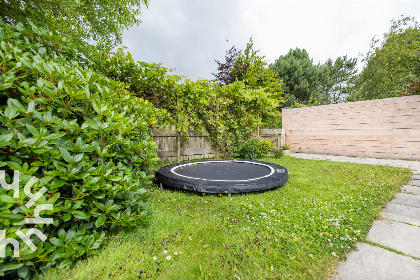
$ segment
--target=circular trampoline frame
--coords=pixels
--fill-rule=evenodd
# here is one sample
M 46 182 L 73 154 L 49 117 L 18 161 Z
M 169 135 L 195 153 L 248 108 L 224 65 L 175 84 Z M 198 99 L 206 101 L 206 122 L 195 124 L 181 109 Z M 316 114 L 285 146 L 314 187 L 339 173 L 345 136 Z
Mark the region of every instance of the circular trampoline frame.
M 171 164 L 160 168 L 156 173 L 156 177 L 160 183 L 166 186 L 198 192 L 207 193 L 238 193 L 260 191 L 276 188 L 285 184 L 288 180 L 289 175 L 285 167 L 272 163 L 252 160 L 207 160 L 203 161 Z M 267 174 L 253 178 L 241 179 L 210 179 L 184 175 L 178 171 L 185 167 L 188 167 L 200 164 L 211 164 L 224 163 L 239 163 L 252 164 L 268 168 Z

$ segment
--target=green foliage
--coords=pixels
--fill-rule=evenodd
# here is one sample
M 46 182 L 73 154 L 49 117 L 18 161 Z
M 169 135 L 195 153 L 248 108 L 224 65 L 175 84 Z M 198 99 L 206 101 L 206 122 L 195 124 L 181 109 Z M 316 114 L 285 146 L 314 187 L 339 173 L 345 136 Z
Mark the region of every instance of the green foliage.
M 255 89 L 249 89 L 241 80 L 224 86 L 220 86 L 214 82 L 203 80 L 194 82 L 187 80 L 184 84 L 180 85 L 175 96 L 167 98 L 166 102 L 177 104 L 167 108 L 171 115 L 176 117 L 172 120 L 177 126 L 178 131 L 187 131 L 188 126 L 192 126 L 201 131 L 205 131 L 224 157 L 228 158 L 232 157 L 232 152 L 235 147 L 240 142 L 250 138 L 262 124 L 261 117 L 263 113 L 275 112 L 279 105 L 278 99 L 273 98 L 273 94 L 263 88 Z
M 117 44 L 121 43 L 123 30 L 135 24 L 142 22 L 137 18 L 140 14 L 140 8 L 141 4 L 148 5 L 149 0 L 126 0 L 114 1 L 92 0 L 9 0 L 0 2 L 0 15 L 6 22 L 13 23 L 21 22 L 25 24 L 31 21 L 36 25 L 45 27 L 67 37 L 76 45 L 78 49 L 86 54 L 91 46 L 86 44 L 90 42 L 94 42 L 107 49 L 111 49 Z
M 252 138 L 242 142 L 238 142 L 233 152 L 235 158 L 243 159 L 247 159 L 254 160 L 258 157 L 259 143 L 258 139 L 254 138 Z
M 262 127 L 260 128 L 274 129 L 281 128 L 282 126 L 282 114 L 279 110 L 279 109 L 274 112 L 272 112 L 268 114 L 264 113 L 262 116 Z
M 281 147 L 283 151 L 284 150 L 289 150 L 290 149 L 290 145 L 286 144 L 285 144 Z
M 234 154 L 235 158 L 247 159 L 254 160 L 258 158 L 261 158 L 268 155 L 272 150 L 273 149 L 273 145 L 270 141 L 264 140 L 259 140 L 255 138 L 252 138 L 238 143 L 234 150 Z
M 108 52 L 101 57 L 95 58 L 93 65 L 94 69 L 112 79 L 123 82 L 129 85 L 128 90 L 137 96 L 148 100 L 154 104 L 157 108 L 164 108 L 170 105 L 176 105 L 174 104 L 168 104 L 167 99 L 176 92 L 178 83 L 181 79 L 181 76 L 170 75 L 171 70 L 164 67 L 159 64 L 151 64 L 143 62 L 134 62 L 130 53 L 124 53 L 124 49 L 120 48 L 115 52 Z
M 267 63 L 264 56 L 258 55 L 259 50 L 254 50 L 253 40 L 251 38 L 244 51 L 238 49 L 234 46 L 228 51 L 227 51 L 225 56 L 226 62 L 222 63 L 216 60 L 219 72 L 214 75 L 219 85 L 224 86 L 234 83 L 237 81 L 242 81 L 247 89 L 256 90 L 263 90 L 270 93 L 272 98 L 277 100 L 279 106 L 284 102 L 283 93 L 283 84 L 281 79 L 277 79 L 275 73 L 267 67 Z M 279 110 L 269 110 L 261 112 L 262 127 L 267 128 L 276 128 L 281 127 L 281 114 Z
M 286 101 L 285 106 L 294 108 L 295 104 L 312 106 L 316 105 L 343 102 L 347 98 L 353 87 L 355 76 L 357 71 L 355 68 L 357 63 L 357 59 L 347 58 L 347 56 L 339 57 L 334 61 L 330 58 L 322 65 L 319 64 L 315 65 L 305 49 L 292 49 L 285 55 L 278 58 L 270 67 L 276 74 L 283 81 Z
M 413 82 L 420 79 L 420 27 L 418 22 L 412 17 L 404 17 L 398 20 L 392 20 L 392 25 L 389 31 L 384 34 L 383 41 L 379 45 L 379 40 L 373 37 L 370 50 L 364 59 L 366 64 L 362 72 L 356 81 L 355 90 L 349 97 L 349 101 L 354 101 L 393 97 L 401 95 L 400 91 L 404 89 Z
M 325 62 L 323 66 L 324 70 L 324 76 L 322 86 L 322 96 L 324 104 L 333 104 L 343 102 L 347 99 L 353 88 L 357 72 L 356 68 L 357 64 L 357 59 L 353 58 L 347 58 L 347 55 L 342 57 L 338 57 L 333 63 L 333 60 L 329 59 Z
M 282 153 L 280 149 L 274 149 L 273 151 L 273 155 L 275 159 L 280 159 L 278 158 L 282 157 Z
M 6 171 L 6 182 L 11 182 L 15 171 L 20 171 L 19 198 L 13 196 L 13 190 L 0 189 L 0 230 L 6 230 L 6 238 L 14 238 L 19 241 L 19 257 L 12 257 L 11 245 L 6 248 L 6 257 L 0 259 L 0 274 L 15 278 L 17 272 L 20 277 L 29 279 L 30 267 L 48 267 L 56 263 L 63 267 L 79 257 L 97 253 L 106 231 L 117 227 L 134 226 L 147 222 L 150 211 L 146 189 L 151 183 L 149 179 L 153 176 L 147 170 L 157 162 L 156 145 L 149 134 L 149 128 L 156 123 L 155 110 L 151 103 L 130 94 L 125 84 L 108 78 L 67 58 L 73 53 L 67 51 L 66 40 L 58 41 L 55 35 L 43 29 L 25 29 L 22 24 L 10 25 L 0 20 L 0 69 L 2 74 L 0 80 L 0 168 Z M 37 248 L 34 253 L 17 235 L 17 230 L 24 232 L 31 228 L 39 229 L 48 239 L 44 241 L 32 235 L 31 239 Z M 40 217 L 53 219 L 53 224 L 25 224 L 25 218 L 34 217 L 34 208 L 43 204 L 52 204 L 54 208 L 41 211 Z M 37 179 L 30 192 L 35 193 L 44 187 L 48 190 L 30 207 L 26 205 L 30 198 L 22 189 L 33 177 Z
M 261 158 L 267 156 L 270 152 L 272 152 L 274 146 L 273 145 L 270 141 L 266 140 L 261 140 L 259 141 L 258 158 Z
M 310 59 L 309 55 L 305 49 L 295 48 L 297 49 L 292 49 L 285 55 L 278 58 L 274 63 L 270 65 L 270 69 L 283 81 L 284 87 L 284 96 L 286 100 L 285 105 L 288 107 L 295 103 L 309 104 L 311 97 L 318 98 L 321 92 L 320 87 L 323 78 L 322 67 L 318 65 L 314 65 L 312 59 Z

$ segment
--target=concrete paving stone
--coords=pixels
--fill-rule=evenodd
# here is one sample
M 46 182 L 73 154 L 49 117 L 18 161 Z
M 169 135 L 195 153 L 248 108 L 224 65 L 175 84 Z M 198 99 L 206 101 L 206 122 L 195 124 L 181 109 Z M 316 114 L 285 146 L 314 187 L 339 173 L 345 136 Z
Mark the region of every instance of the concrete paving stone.
M 383 217 L 394 220 L 402 222 L 411 224 L 420 227 L 420 208 L 409 206 L 397 204 L 393 202 L 390 202 L 386 207 L 386 208 L 382 214 Z
M 420 258 L 420 227 L 389 220 L 382 220 L 380 221 L 375 221 L 367 236 L 367 240 L 389 247 L 409 255 Z
M 338 274 L 332 279 L 339 280 L 361 280 L 365 279 L 374 280 L 395 280 L 393 279 L 405 280 L 420 279 L 420 261 L 398 254 L 392 252 L 382 248 L 369 245 L 365 243 L 358 243 L 358 251 L 354 251 L 347 255 L 347 261 L 337 266 Z
M 410 166 L 411 169 L 416 170 L 418 171 L 416 172 L 420 172 L 420 161 L 412 161 L 412 164 Z
M 412 175 L 412 179 L 415 179 L 420 180 L 420 175 Z
M 393 198 L 392 202 L 405 205 L 411 206 L 415 207 L 420 208 L 420 196 L 418 195 L 409 194 L 403 193 L 398 193 L 394 199 Z
M 420 180 L 413 180 L 407 183 L 410 185 L 419 186 L 420 186 Z
M 416 195 L 420 195 L 420 186 L 406 185 L 404 186 L 403 186 L 401 190 L 403 191 L 401 192 L 414 194 Z

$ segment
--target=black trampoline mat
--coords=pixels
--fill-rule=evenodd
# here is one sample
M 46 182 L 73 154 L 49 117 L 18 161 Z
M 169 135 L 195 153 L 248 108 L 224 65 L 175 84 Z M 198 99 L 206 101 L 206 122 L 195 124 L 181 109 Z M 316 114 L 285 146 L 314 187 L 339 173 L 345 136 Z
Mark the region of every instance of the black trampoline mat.
M 215 180 L 224 180 L 228 181 L 241 180 L 251 180 L 267 176 L 271 174 L 272 170 L 269 166 L 262 165 L 249 162 L 234 161 L 226 162 L 210 162 L 203 163 L 202 161 L 195 164 L 181 165 L 171 171 L 177 174 L 183 176 L 196 179 Z

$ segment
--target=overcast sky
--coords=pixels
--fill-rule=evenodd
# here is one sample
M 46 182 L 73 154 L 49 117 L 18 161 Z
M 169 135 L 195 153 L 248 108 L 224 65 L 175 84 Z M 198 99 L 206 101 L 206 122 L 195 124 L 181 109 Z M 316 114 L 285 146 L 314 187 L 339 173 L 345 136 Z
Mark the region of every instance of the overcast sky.
M 334 59 L 339 56 L 358 57 L 368 51 L 371 40 L 374 35 L 381 36 L 390 29 L 390 20 L 399 18 L 403 15 L 412 15 L 420 22 L 420 0 L 329 0 L 324 1 L 312 0 L 165 0 L 151 0 L 148 9 L 143 7 L 141 17 L 142 23 L 124 32 L 123 44 L 132 55 L 135 61 L 143 61 L 151 63 L 162 63 L 164 67 L 176 69 L 175 73 L 193 80 L 198 78 L 213 79 L 217 69 L 216 59 L 224 62 L 225 52 L 234 45 L 243 50 L 252 35 L 255 49 L 260 50 L 260 55 L 265 56 L 268 63 L 273 63 L 279 56 L 284 55 L 292 48 L 306 49 L 315 63 L 323 63 L 329 58 Z

